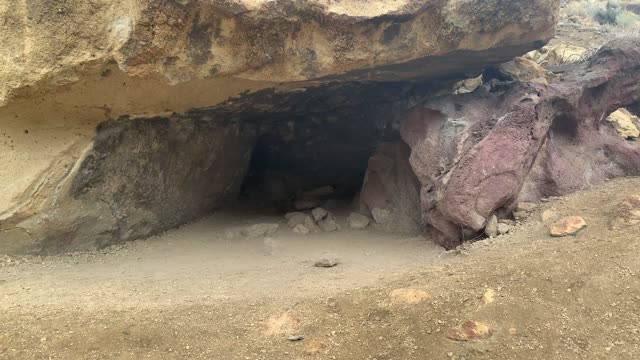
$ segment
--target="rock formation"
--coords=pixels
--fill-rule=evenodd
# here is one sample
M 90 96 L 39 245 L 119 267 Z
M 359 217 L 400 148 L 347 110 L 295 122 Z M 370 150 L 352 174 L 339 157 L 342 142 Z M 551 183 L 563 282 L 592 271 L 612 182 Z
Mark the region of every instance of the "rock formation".
M 541 46 L 553 35 L 558 9 L 558 0 L 487 1 L 483 0 L 268 1 L 112 0 L 49 2 L 0 0 L 0 42 L 0 167 L 0 253 L 45 253 L 92 248 L 151 235 L 199 217 L 237 197 L 243 184 L 258 179 L 275 198 L 287 195 L 279 190 L 333 184 L 353 192 L 361 183 L 367 159 L 382 141 L 397 141 L 398 121 L 406 109 L 425 100 L 469 72 L 477 73 L 486 66 L 499 64 Z M 275 164 L 286 164 L 286 176 Z
M 445 247 L 452 248 L 461 243 L 465 229 L 481 232 L 492 214 L 506 215 L 521 201 L 535 201 L 547 196 L 567 194 L 618 176 L 640 175 L 640 146 L 619 136 L 611 123 L 606 120 L 608 114 L 623 106 L 632 105 L 640 101 L 640 42 L 633 39 L 613 41 L 603 48 L 587 62 L 565 66 L 559 70 L 560 77 L 549 84 L 513 82 L 481 87 L 472 93 L 448 96 L 430 100 L 412 110 L 402 124 L 401 135 L 412 149 L 410 161 L 421 184 L 422 209 L 426 222 L 432 226 L 434 238 Z

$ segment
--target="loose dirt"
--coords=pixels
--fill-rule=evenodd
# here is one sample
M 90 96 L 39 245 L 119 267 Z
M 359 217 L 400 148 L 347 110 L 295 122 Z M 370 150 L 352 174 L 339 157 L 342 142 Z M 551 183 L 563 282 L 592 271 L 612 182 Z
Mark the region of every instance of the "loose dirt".
M 0 359 L 465 359 L 636 359 L 640 357 L 640 239 L 638 226 L 609 230 L 615 204 L 625 197 L 638 194 L 640 178 L 618 179 L 595 189 L 544 203 L 509 234 L 465 245 L 456 251 L 445 252 L 424 238 L 388 235 L 374 230 L 348 230 L 304 236 L 295 235 L 280 218 L 218 214 L 162 236 L 97 252 L 50 257 L 0 258 Z M 547 216 L 581 215 L 589 225 L 574 237 L 551 238 L 540 214 Z M 269 238 L 226 238 L 225 229 L 266 221 L 280 221 L 282 229 Z M 312 266 L 322 258 L 338 258 L 339 264 L 329 269 Z

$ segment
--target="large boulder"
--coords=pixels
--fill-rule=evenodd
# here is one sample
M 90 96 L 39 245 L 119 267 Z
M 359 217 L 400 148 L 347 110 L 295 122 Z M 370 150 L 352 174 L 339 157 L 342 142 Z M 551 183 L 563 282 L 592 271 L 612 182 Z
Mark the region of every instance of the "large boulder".
M 402 124 L 401 134 L 412 150 L 410 162 L 421 184 L 422 207 L 426 222 L 434 228 L 434 236 L 444 247 L 453 248 L 461 243 L 465 229 L 480 233 L 493 213 L 502 216 L 510 213 L 519 201 L 535 202 L 543 197 L 570 193 L 618 176 L 640 175 L 640 144 L 627 141 L 618 135 L 612 124 L 603 116 L 621 107 L 640 102 L 640 44 L 632 39 L 614 41 L 601 49 L 589 62 L 566 66 L 557 80 L 550 84 L 512 82 L 499 84 L 493 87 L 483 86 L 472 93 L 448 96 L 428 101 L 412 110 Z

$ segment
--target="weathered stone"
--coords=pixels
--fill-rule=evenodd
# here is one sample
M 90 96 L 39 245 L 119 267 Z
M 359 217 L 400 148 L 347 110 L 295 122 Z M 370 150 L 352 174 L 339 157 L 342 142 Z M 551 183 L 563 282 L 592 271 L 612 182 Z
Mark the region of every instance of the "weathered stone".
M 227 97 L 239 92 L 234 86 L 235 77 L 269 84 L 322 78 L 338 74 L 336 78 L 375 80 L 441 76 L 508 59 L 536 48 L 553 36 L 559 2 L 551 0 L 513 1 L 498 6 L 484 0 L 456 1 L 415 0 L 398 2 L 389 0 L 328 2 L 321 0 L 285 3 L 244 0 L 225 2 L 167 2 L 134 0 L 127 2 L 100 0 L 89 5 L 77 0 L 62 4 L 43 2 L 19 6 L 8 0 L 3 0 L 0 14 L 12 31 L 0 32 L 0 42 L 4 45 L 0 51 L 0 106 L 10 98 L 26 92 L 73 82 L 86 73 L 99 74 L 103 65 L 113 61 L 128 74 L 140 77 L 159 75 L 172 84 L 203 78 L 228 79 L 217 89 Z
M 335 220 L 332 216 L 328 216 L 323 220 L 319 221 L 317 225 L 322 231 L 327 232 L 331 232 L 336 231 L 340 229 L 339 225 L 338 225 Z
M 241 234 L 248 237 L 261 237 L 273 235 L 277 232 L 279 228 L 279 224 L 275 223 L 259 223 L 261 224 L 256 224 L 246 227 L 241 230 Z
M 321 230 L 315 222 L 311 216 L 307 216 L 304 221 L 304 223 L 303 225 L 308 228 L 311 232 L 320 232 Z
M 496 237 L 498 234 L 498 220 L 496 216 L 497 215 L 491 215 L 488 219 L 484 230 L 486 235 L 490 237 Z
M 530 212 L 536 209 L 537 208 L 537 204 L 529 202 L 519 202 L 515 210 L 517 212 Z
M 552 224 L 550 228 L 550 232 L 551 236 L 556 237 L 562 237 L 576 234 L 585 227 L 588 225 L 583 218 L 578 216 L 568 216 L 560 219 Z
M 355 229 L 362 229 L 366 228 L 369 224 L 371 220 L 367 217 L 361 214 L 357 213 L 352 213 L 348 216 L 347 221 L 348 223 L 350 228 Z
M 637 123 L 640 123 L 640 119 L 636 116 L 632 114 L 626 109 L 621 108 L 611 113 L 607 118 L 608 122 L 612 123 L 619 135 L 626 139 L 634 139 L 640 137 L 640 132 L 636 126 Z
M 434 239 L 447 248 L 454 248 L 461 243 L 464 228 L 481 231 L 489 216 L 497 211 L 507 214 L 522 200 L 533 202 L 552 194 L 567 194 L 618 176 L 640 175 L 640 146 L 601 129 L 602 114 L 613 106 L 626 106 L 640 101 L 640 44 L 631 40 L 616 40 L 601 48 L 588 62 L 566 65 L 562 75 L 551 84 L 512 83 L 500 85 L 500 91 L 489 91 L 483 87 L 470 94 L 452 95 L 426 101 L 409 112 L 401 127 L 401 135 L 411 148 L 410 163 L 421 185 L 422 212 L 426 222 L 432 226 Z
M 635 196 L 630 196 L 624 199 L 614 206 L 613 218 L 611 224 L 614 229 L 618 229 L 626 227 L 640 224 L 640 195 L 633 195 Z
M 503 235 L 508 233 L 509 232 L 510 232 L 513 227 L 514 226 L 504 223 L 498 223 L 497 228 L 497 232 L 499 235 Z
M 326 218 L 329 214 L 325 209 L 321 207 L 317 207 L 312 210 L 312 216 L 315 221 L 318 222 Z
M 293 227 L 293 232 L 300 235 L 306 235 L 310 233 L 310 230 L 305 225 L 301 224 L 298 224 Z
M 552 73 L 541 66 L 532 60 L 522 57 L 517 57 L 512 60 L 499 66 L 500 72 L 505 75 L 511 80 L 524 82 L 528 82 L 546 84 L 555 77 Z
M 423 232 L 424 226 L 421 218 L 419 184 L 408 163 L 409 155 L 409 150 L 406 144 L 398 142 L 399 143 L 385 143 L 381 145 L 373 156 L 369 159 L 367 171 L 360 195 L 360 203 L 364 209 L 370 212 L 375 223 L 385 230 L 394 232 L 413 233 Z
M 289 227 L 293 228 L 297 225 L 302 224 L 304 224 L 308 222 L 307 218 L 311 219 L 310 218 L 310 216 L 304 213 L 292 213 L 295 215 L 290 216 L 287 224 L 288 224 Z

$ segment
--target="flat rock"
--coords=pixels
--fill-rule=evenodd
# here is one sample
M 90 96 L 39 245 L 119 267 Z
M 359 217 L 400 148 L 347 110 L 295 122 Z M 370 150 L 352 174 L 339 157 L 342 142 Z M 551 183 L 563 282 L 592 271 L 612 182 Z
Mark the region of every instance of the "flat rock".
M 367 217 L 361 214 L 357 213 L 354 212 L 349 215 L 347 219 L 350 228 L 355 229 L 362 229 L 366 228 L 369 224 L 371 220 Z
M 552 224 L 550 228 L 550 232 L 551 236 L 556 237 L 562 237 L 570 235 L 574 235 L 582 229 L 588 225 L 583 218 L 579 216 L 568 216 L 560 219 Z

